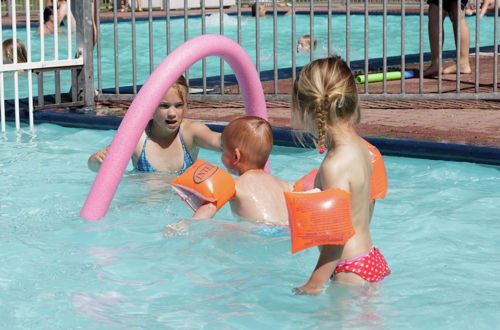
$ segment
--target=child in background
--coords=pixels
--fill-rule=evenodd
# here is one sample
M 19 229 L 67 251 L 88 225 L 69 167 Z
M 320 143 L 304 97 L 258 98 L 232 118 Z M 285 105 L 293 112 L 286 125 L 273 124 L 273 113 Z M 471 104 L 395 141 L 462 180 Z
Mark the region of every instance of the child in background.
M 138 142 L 132 156 L 132 160 L 135 170 L 139 172 L 160 172 L 177 176 L 181 174 L 196 160 L 200 148 L 221 151 L 221 134 L 212 131 L 203 123 L 184 119 L 188 100 L 188 87 L 185 78 L 181 75 L 166 93 Z M 88 166 L 92 171 L 97 171 L 105 158 L 109 145 L 88 158 Z
M 71 25 L 72 32 L 76 32 L 76 21 L 71 11 L 71 8 L 69 8 L 66 0 L 58 0 L 57 3 L 57 13 L 58 25 L 60 26 L 64 25 L 67 26 Z M 53 9 L 53 5 L 52 1 L 47 1 L 46 7 L 52 7 Z
M 320 253 L 317 264 L 308 281 L 302 287 L 294 289 L 296 294 L 318 294 L 322 292 L 324 284 L 331 278 L 338 282 L 349 283 L 361 283 L 379 281 L 390 273 L 383 256 L 373 244 L 370 233 L 370 181 L 372 169 L 370 153 L 364 141 L 357 133 L 354 125 L 360 122 L 360 112 L 354 76 L 345 62 L 339 57 L 331 57 L 313 61 L 302 69 L 294 84 L 293 90 L 292 121 L 296 127 L 304 128 L 316 137 L 320 153 L 327 152 L 316 176 L 314 186 L 321 190 L 337 188 L 351 193 L 351 206 L 352 224 L 356 233 L 343 245 L 320 245 Z M 366 272 L 368 266 L 374 269 Z
M 494 13 L 495 6 L 500 6 L 500 0 L 482 0 L 480 6 L 480 18 L 481 18 L 489 11 L 493 11 Z M 465 14 L 469 16 L 474 15 L 476 15 L 476 10 L 477 6 L 476 5 L 478 0 L 473 0 L 468 2 L 467 6 L 465 8 Z
M 298 53 L 306 54 L 310 52 L 311 48 L 311 36 L 309 35 L 302 35 L 299 39 L 298 41 L 297 50 Z M 313 45 L 313 49 L 316 49 L 317 45 L 317 40 L 318 39 L 314 38 Z
M 3 57 L 4 64 L 9 64 L 14 63 L 14 39 L 7 39 L 2 43 L 2 47 Z M 27 63 L 27 52 L 25 47 L 22 41 L 16 38 L 17 58 L 17 63 Z
M 266 7 L 264 3 L 260 3 L 256 2 L 251 6 L 251 17 L 256 17 L 258 13 L 259 17 L 265 18 L 266 16 Z
M 58 24 L 55 24 L 54 19 L 53 11 L 53 7 L 47 6 L 49 7 L 45 7 L 43 14 L 43 20 L 44 34 L 50 35 L 54 33 L 55 29 L 57 28 L 59 33 L 61 33 L 65 32 L 64 30 L 60 29 Z M 42 23 L 36 30 L 37 35 L 41 33 L 41 27 Z
M 223 152 L 221 158 L 222 162 L 229 172 L 238 176 L 235 180 L 236 194 L 230 201 L 232 212 L 242 218 L 271 225 L 288 226 L 288 221 L 287 209 L 283 193 L 292 191 L 292 185 L 287 182 L 273 176 L 264 170 L 265 165 L 272 150 L 273 142 L 272 130 L 270 124 L 262 118 L 250 116 L 245 116 L 232 121 L 227 125 L 222 134 L 222 144 Z M 203 219 L 212 218 L 216 213 L 216 208 L 214 204 L 208 202 L 197 210 L 191 219 Z M 183 220 L 177 223 L 166 226 L 164 230 L 165 236 L 172 236 L 187 230 L 189 220 Z

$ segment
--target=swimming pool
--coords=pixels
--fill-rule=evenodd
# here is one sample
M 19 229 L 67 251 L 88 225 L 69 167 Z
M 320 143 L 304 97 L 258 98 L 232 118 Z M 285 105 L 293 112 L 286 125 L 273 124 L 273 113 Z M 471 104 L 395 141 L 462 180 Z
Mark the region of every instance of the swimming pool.
M 118 22 L 119 62 L 119 86 L 129 86 L 133 84 L 132 69 L 132 31 L 130 20 Z M 115 81 L 114 60 L 114 27 L 112 22 L 103 22 L 101 26 L 102 68 L 102 88 L 113 88 Z M 137 82 L 141 86 L 149 75 L 149 30 L 149 22 L 145 20 L 137 20 L 136 30 L 137 36 Z M 278 20 L 278 68 L 292 68 L 291 17 L 279 15 Z M 273 26 L 272 17 L 260 19 L 260 71 L 273 70 Z M 364 59 L 364 15 L 352 14 L 350 27 L 351 39 L 350 47 L 352 61 Z M 383 56 L 383 15 L 369 15 L 369 58 L 379 58 Z M 387 56 L 401 56 L 401 15 L 388 15 L 387 22 L 388 49 Z M 166 44 L 166 23 L 164 19 L 155 19 L 153 22 L 154 68 L 164 59 L 167 53 Z M 405 15 L 405 54 L 419 53 L 419 15 Z M 332 18 L 332 51 L 345 57 L 346 46 L 345 39 L 346 31 L 345 16 L 334 14 Z M 315 58 L 325 57 L 328 53 L 327 28 L 328 15 L 316 14 L 314 18 L 314 32 L 319 44 L 315 52 Z M 255 62 L 255 19 L 242 15 L 242 46 Z M 172 18 L 170 25 L 170 33 L 171 51 L 184 42 L 184 22 L 183 17 Z M 481 33 L 480 46 L 493 46 L 493 16 L 485 16 L 480 22 Z M 224 34 L 237 41 L 237 16 L 224 14 Z M 296 38 L 304 34 L 309 34 L 310 16 L 299 14 L 296 18 Z M 201 34 L 202 20 L 198 15 L 188 19 L 188 40 Z M 206 17 L 206 33 L 219 34 L 219 12 Z M 443 50 L 455 50 L 451 23 L 446 19 L 444 27 L 445 39 Z M 207 76 L 218 76 L 220 72 L 220 60 L 216 57 L 208 57 L 207 62 Z M 45 58 L 54 59 L 53 36 L 45 36 Z M 5 89 L 6 100 L 14 97 L 13 80 L 11 73 L 6 78 Z M 67 36 L 61 34 L 59 42 L 59 58 L 67 58 Z M 45 74 L 46 80 L 44 86 L 46 95 L 54 93 L 54 74 Z M 189 78 L 199 78 L 203 75 L 201 61 L 189 68 Z M 20 97 L 27 97 L 27 74 L 19 76 Z M 61 77 L 62 91 L 69 90 L 71 79 L 69 72 L 62 72 Z M 427 16 L 424 16 L 424 52 L 430 52 L 427 33 Z M 303 66 L 309 62 L 309 54 L 297 54 L 296 65 Z M 32 28 L 33 49 L 39 50 L 39 37 Z M 471 31 L 475 31 L 475 17 L 466 17 Z M 25 29 L 18 29 L 18 38 L 24 41 L 26 37 Z M 3 30 L 4 38 L 11 37 L 11 30 Z M 475 33 L 471 33 L 471 46 L 475 46 Z M 94 61 L 96 85 L 97 89 L 97 61 Z M 232 73 L 229 66 L 225 65 L 224 74 Z M 33 53 L 33 59 L 38 60 L 40 55 Z M 34 78 L 34 92 L 38 83 Z
M 124 176 L 106 217 L 96 223 L 79 219 L 79 212 L 95 175 L 86 168 L 87 156 L 111 141 L 115 131 L 66 128 L 49 124 L 37 125 L 37 137 L 24 133 L 18 136 L 11 125 L 2 139 L 0 166 L 0 261 L 0 320 L 9 329 L 31 328 L 56 329 L 81 328 L 277 328 L 324 328 L 455 329 L 460 328 L 493 329 L 500 323 L 500 285 L 495 276 L 500 270 L 498 237 L 500 233 L 499 210 L 500 168 L 475 164 L 394 157 L 385 157 L 389 180 L 388 198 L 377 203 L 372 228 L 373 239 L 386 256 L 393 273 L 379 285 L 362 288 L 333 285 L 319 297 L 293 296 L 290 290 L 306 281 L 314 264 L 317 253 L 313 248 L 291 256 L 289 237 L 275 234 L 273 229 L 233 219 L 227 206 L 212 220 L 192 225 L 189 235 L 166 239 L 160 233 L 163 226 L 190 215 L 189 209 L 172 194 L 161 177 L 129 173 Z M 316 151 L 276 146 L 271 157 L 272 174 L 293 181 L 310 168 L 318 166 L 322 157 Z M 202 151 L 200 157 L 220 165 L 219 154 Z

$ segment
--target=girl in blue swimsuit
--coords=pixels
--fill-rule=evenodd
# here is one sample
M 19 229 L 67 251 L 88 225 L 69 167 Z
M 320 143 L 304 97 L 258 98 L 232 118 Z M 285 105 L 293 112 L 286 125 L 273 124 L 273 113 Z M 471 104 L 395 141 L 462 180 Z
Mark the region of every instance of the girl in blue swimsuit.
M 146 154 L 145 150 L 146 148 L 146 144 L 149 139 L 149 135 L 151 134 L 151 123 L 148 126 L 148 133 L 145 138 L 142 150 L 135 166 L 135 170 L 139 172 L 145 172 L 150 173 L 159 172 L 147 161 Z M 168 171 L 169 174 L 174 174 L 177 176 L 183 173 L 187 168 L 191 166 L 194 162 L 191 156 L 187 150 L 182 137 L 182 132 L 180 127 L 177 135 L 181 144 L 183 152 L 183 156 L 184 164 L 182 168 L 178 171 L 171 171 L 173 172 Z
M 221 151 L 220 133 L 211 131 L 206 125 L 200 122 L 183 119 L 187 108 L 188 87 L 185 78 L 181 76 L 167 92 L 155 112 L 152 119 L 136 145 L 132 158 L 135 170 L 139 172 L 157 172 L 180 176 L 197 158 L 199 147 L 207 149 Z M 107 153 L 108 146 L 89 157 L 88 165 L 91 170 L 97 171 Z

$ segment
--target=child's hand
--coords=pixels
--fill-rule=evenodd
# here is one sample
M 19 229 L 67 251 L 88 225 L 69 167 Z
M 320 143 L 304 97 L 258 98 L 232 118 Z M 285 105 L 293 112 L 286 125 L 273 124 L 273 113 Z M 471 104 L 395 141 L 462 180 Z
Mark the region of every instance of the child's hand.
M 187 219 L 180 221 L 176 223 L 167 225 L 162 231 L 164 236 L 168 238 L 170 237 L 179 236 L 187 234 L 189 228 L 189 224 Z
M 292 292 L 296 295 L 319 295 L 323 290 L 323 286 L 312 286 L 304 285 L 304 286 L 297 288 L 292 289 Z
M 94 157 L 101 165 L 104 160 L 106 156 L 109 149 L 109 146 L 107 146 L 94 154 Z
M 106 147 L 91 155 L 88 160 L 88 165 L 89 169 L 95 172 L 97 172 L 102 164 L 106 156 L 109 149 L 109 146 Z

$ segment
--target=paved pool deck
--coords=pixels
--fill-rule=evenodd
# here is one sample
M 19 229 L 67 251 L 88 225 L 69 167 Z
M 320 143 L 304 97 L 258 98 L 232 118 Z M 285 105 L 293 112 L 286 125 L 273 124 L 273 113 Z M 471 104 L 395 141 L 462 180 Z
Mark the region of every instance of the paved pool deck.
M 376 137 L 412 139 L 424 141 L 496 148 L 500 149 L 500 99 L 480 100 L 438 100 L 420 99 L 410 100 L 394 100 L 386 99 L 367 101 L 361 101 L 362 121 L 357 127 L 361 135 Z M 225 93 L 234 93 L 234 100 L 221 102 L 211 101 L 190 101 L 186 118 L 201 120 L 227 122 L 245 113 L 243 102 L 237 86 L 225 86 Z M 278 98 L 272 96 L 275 91 L 274 80 L 262 82 L 265 93 L 271 95 L 267 102 L 269 121 L 274 127 L 290 128 L 290 113 L 292 78 L 278 80 Z M 480 92 L 488 92 L 493 90 L 492 68 L 493 62 L 491 55 L 482 54 L 480 58 Z M 96 110 L 97 115 L 123 116 L 131 101 L 99 101 Z M 472 74 L 461 74 L 461 90 L 466 93 L 475 91 L 475 58 L 471 55 Z M 456 74 L 442 75 L 442 94 L 456 92 Z M 424 91 L 430 93 L 437 92 L 438 78 L 423 78 Z M 420 82 L 418 78 L 405 80 L 407 93 L 416 93 L 419 89 Z M 401 81 L 387 81 L 387 93 L 400 93 Z M 383 83 L 369 83 L 369 93 L 381 91 Z M 364 91 L 364 84 L 359 84 L 358 89 L 361 95 Z M 498 77 L 500 77 L 500 68 L 497 68 Z M 496 89 L 500 90 L 500 83 Z

